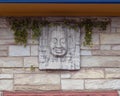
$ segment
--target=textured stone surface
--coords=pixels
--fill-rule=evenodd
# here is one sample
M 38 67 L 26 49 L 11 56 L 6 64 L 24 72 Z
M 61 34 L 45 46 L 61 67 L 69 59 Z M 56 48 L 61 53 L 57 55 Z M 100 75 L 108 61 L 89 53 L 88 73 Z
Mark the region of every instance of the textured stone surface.
M 60 83 L 60 76 L 56 74 L 15 74 L 14 80 L 14 84 L 15 84 L 19 85 L 17 84 L 22 85 L 41 85 L 43 84 L 48 85 L 46 84 L 51 85 L 49 84 L 54 85 L 58 85 L 59 87 Z
M 92 55 L 92 52 L 89 50 L 81 50 L 81 55 Z
M 113 45 L 112 48 L 112 50 L 120 50 L 120 45 Z
M 14 46 L 9 46 L 9 56 L 30 56 L 30 46 L 25 46 L 27 47 L 21 46 L 16 46 L 18 45 Z
M 105 74 L 106 78 L 120 78 L 120 68 L 105 68 L 105 72 L 106 76 Z
M 116 56 L 82 56 L 81 60 L 82 58 L 81 67 L 120 67 L 120 57 Z
M 44 30 L 41 33 L 41 35 L 39 41 L 39 68 L 42 70 L 49 69 L 58 70 L 56 69 L 60 70 L 62 69 L 65 70 L 76 70 L 80 69 L 80 32 L 77 32 L 80 31 L 78 27 L 78 30 L 79 31 L 74 30 L 67 28 L 63 28 L 63 26 L 61 25 L 58 26 L 49 28 L 46 27 L 42 29 Z
M 13 39 L 6 39 L 4 40 L 0 40 L 0 46 L 1 44 L 4 45 L 4 44 L 7 45 L 11 45 L 15 44 L 15 40 Z
M 9 78 L 13 78 L 13 74 L 0 74 L 0 79 L 7 78 L 8 79 Z
M 29 91 L 38 91 L 43 90 L 43 91 L 47 90 L 51 90 L 49 91 L 54 90 L 60 90 L 60 85 L 47 85 L 43 84 L 42 86 L 42 84 L 40 85 L 33 86 L 29 85 L 16 85 L 14 86 L 14 90 L 17 90 L 26 91 L 24 90 Z
M 2 57 L 7 56 L 8 56 L 8 52 L 6 51 L 0 51 L 0 56 L 4 56 Z
M 116 89 L 120 89 L 120 80 L 116 79 L 112 80 L 85 80 L 85 89 L 91 89 L 89 90 L 96 89 L 102 90 L 103 89 L 108 90 L 113 89 L 111 90 Z
M 72 91 L 52 91 L 38 92 L 9 92 L 5 91 L 3 92 L 4 96 L 15 96 L 13 95 L 18 96 L 118 96 L 118 95 L 117 91 L 109 91 L 105 92 L 107 91 L 95 92 L 86 92 Z
M 0 67 L 23 67 L 23 62 L 22 58 L 18 57 L 20 58 L 16 57 L 0 57 Z
M 100 50 L 111 50 L 111 45 L 101 45 L 100 48 Z
M 99 68 L 100 69 L 96 68 L 97 69 L 93 68 L 87 68 L 89 69 L 85 68 L 87 69 L 81 69 L 80 71 L 74 72 L 73 73 L 71 77 L 72 78 L 77 78 L 75 79 L 80 78 L 78 79 L 85 78 L 104 78 L 104 70 Z
M 13 90 L 13 80 L 0 80 L 0 90 Z
M 31 48 L 31 56 L 38 56 L 38 45 L 32 45 Z
M 8 46 L 6 45 L 0 45 L 0 52 L 1 50 L 4 51 L 8 50 Z
M 103 55 L 110 56 L 108 55 L 113 56 L 119 56 L 120 55 L 120 51 L 114 50 L 94 50 L 92 51 L 92 55 L 100 56 L 98 55 L 105 56 Z
M 76 90 L 79 90 L 84 89 L 84 81 L 83 80 L 69 79 L 63 79 L 65 80 L 61 80 L 61 85 L 63 90 L 74 90 L 72 89 Z
M 30 66 L 38 67 L 38 57 L 24 57 L 24 67 L 32 67 Z
M 61 78 L 70 78 L 71 76 L 71 74 L 69 73 L 62 73 L 61 76 Z
M 107 34 L 104 33 L 100 34 L 100 38 L 101 42 L 100 40 L 101 44 L 120 44 L 120 34 L 114 33 L 116 34 L 111 33 L 113 34 L 107 33 L 109 34 L 105 33 Z
M 8 26 L 8 22 L 7 22 L 6 18 L 2 17 L 0 19 L 0 28 L 7 28 Z

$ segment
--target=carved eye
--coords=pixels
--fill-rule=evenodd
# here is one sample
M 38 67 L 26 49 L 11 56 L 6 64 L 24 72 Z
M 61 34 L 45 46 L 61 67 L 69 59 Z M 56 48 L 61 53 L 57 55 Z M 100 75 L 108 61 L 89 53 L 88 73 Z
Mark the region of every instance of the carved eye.
M 52 41 L 55 45 L 57 42 L 57 38 L 53 38 Z
M 64 44 L 65 44 L 65 38 L 61 38 L 61 43 Z

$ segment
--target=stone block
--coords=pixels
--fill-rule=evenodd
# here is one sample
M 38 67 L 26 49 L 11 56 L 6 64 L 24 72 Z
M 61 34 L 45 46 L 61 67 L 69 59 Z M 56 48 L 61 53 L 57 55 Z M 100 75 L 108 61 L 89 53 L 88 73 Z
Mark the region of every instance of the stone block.
M 8 52 L 6 51 L 0 51 L 0 57 L 2 56 L 5 57 L 3 56 L 8 56 Z
M 7 51 L 8 50 L 8 46 L 6 45 L 0 45 L 0 51 Z
M 1 16 L 0 21 L 0 28 L 5 28 L 10 27 L 7 25 L 9 25 L 6 19 L 6 18 L 3 17 L 3 19 Z
M 86 78 L 104 78 L 104 69 L 100 68 L 102 69 L 98 68 L 83 68 L 79 71 L 75 72 L 73 72 L 71 78 L 77 79 Z
M 81 67 L 120 67 L 120 57 L 118 56 L 82 56 L 81 60 L 82 58 L 81 63 Z
M 38 56 L 38 45 L 32 45 L 31 48 L 31 56 Z
M 5 79 L 3 78 L 7 79 L 6 78 L 8 79 L 13 78 L 13 74 L 2 74 L 4 73 L 0 74 L 0 79 Z
M 84 89 L 84 81 L 83 80 L 69 79 L 63 79 L 65 80 L 61 80 L 62 91 L 63 90 L 80 90 Z
M 24 67 L 32 67 L 30 66 L 38 67 L 38 57 L 24 57 Z
M 0 45 L 11 45 L 16 44 L 14 39 L 7 39 L 3 40 L 0 40 Z
M 92 53 L 92 55 L 101 56 L 119 56 L 120 55 L 120 51 L 114 50 L 93 50 Z
M 81 50 L 81 55 L 92 55 L 92 52 L 89 50 Z
M 105 72 L 106 76 L 105 74 L 106 78 L 120 78 L 120 68 L 105 68 Z
M 13 80 L 0 80 L 0 90 L 11 90 L 12 92 L 13 88 Z
M 111 45 L 101 45 L 100 48 L 100 50 L 111 50 Z
M 25 46 L 27 47 L 22 46 L 14 45 L 16 46 L 13 45 L 11 46 L 9 46 L 9 56 L 30 56 L 30 46 Z
M 16 90 L 21 91 L 19 90 L 24 91 L 26 90 L 27 91 L 41 91 L 42 90 L 43 91 L 48 90 L 46 91 L 50 90 L 48 91 L 55 90 L 60 90 L 60 85 L 48 85 L 42 84 L 44 85 L 38 85 L 34 86 L 28 85 L 16 85 L 14 86 L 14 90 Z
M 11 30 L 7 28 L 1 28 L 0 31 L 0 39 L 14 39 L 14 32 Z
M 120 50 L 120 45 L 113 45 L 112 48 L 112 50 Z
M 96 90 L 115 90 L 115 89 L 119 90 L 120 88 L 120 80 L 116 79 L 112 79 L 114 80 L 85 80 L 85 89 Z
M 69 73 L 62 73 L 61 76 L 61 78 L 71 78 L 71 74 Z
M 19 85 L 17 84 L 22 85 L 44 85 L 42 84 L 47 85 L 58 85 L 59 87 L 60 83 L 60 75 L 58 74 L 15 74 L 14 80 L 14 84 Z
M 120 34 L 116 33 L 110 33 L 112 34 L 108 33 L 101 33 L 100 36 L 100 40 L 101 44 L 120 44 Z
M 0 57 L 0 67 L 23 67 L 23 59 L 19 57 L 20 58 L 14 57 Z

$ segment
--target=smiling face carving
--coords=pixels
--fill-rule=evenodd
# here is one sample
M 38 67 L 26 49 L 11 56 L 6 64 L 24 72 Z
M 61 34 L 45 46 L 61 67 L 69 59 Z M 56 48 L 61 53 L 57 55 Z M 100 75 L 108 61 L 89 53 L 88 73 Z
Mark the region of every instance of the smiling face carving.
M 60 30 L 58 33 L 58 30 L 54 30 L 54 32 L 53 30 L 51 34 L 50 47 L 50 51 L 52 55 L 59 57 L 64 56 L 67 52 L 67 46 L 66 37 L 64 31 Z

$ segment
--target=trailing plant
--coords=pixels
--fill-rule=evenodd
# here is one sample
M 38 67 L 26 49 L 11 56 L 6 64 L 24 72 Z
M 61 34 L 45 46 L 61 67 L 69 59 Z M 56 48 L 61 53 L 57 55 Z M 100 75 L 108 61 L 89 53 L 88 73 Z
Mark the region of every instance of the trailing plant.
M 11 29 L 14 30 L 14 34 L 16 43 L 19 44 L 24 45 L 26 46 L 28 38 L 28 35 L 31 34 L 32 39 L 39 39 L 39 37 L 41 34 L 42 28 L 46 26 L 50 27 L 54 26 L 58 26 L 62 24 L 62 26 L 78 31 L 79 27 L 84 27 L 85 29 L 85 35 L 84 39 L 85 39 L 84 45 L 86 46 L 87 45 L 91 46 L 92 44 L 92 32 L 93 28 L 101 28 L 102 30 L 106 30 L 107 25 L 110 23 L 110 19 L 108 18 L 104 18 L 101 20 L 100 20 L 96 18 L 81 18 L 79 22 L 74 20 L 65 19 L 61 22 L 50 22 L 42 18 L 37 18 L 37 20 L 34 16 L 34 18 L 30 17 L 9 17 L 8 20 L 11 26 Z M 33 30 L 29 32 L 31 32 L 30 34 L 28 31 L 28 30 Z

